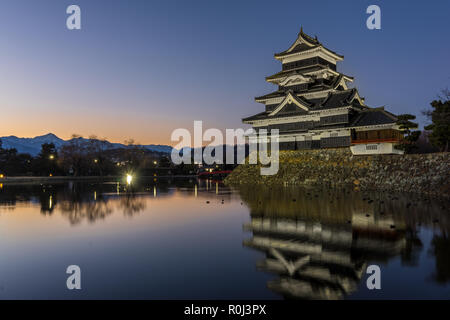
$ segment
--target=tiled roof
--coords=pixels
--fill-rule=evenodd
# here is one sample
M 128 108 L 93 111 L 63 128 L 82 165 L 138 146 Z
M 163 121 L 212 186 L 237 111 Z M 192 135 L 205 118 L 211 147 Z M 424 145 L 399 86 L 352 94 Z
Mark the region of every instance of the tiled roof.
M 268 112 L 264 111 L 264 112 L 259 113 L 255 115 L 245 118 L 242 119 L 243 122 L 248 121 L 259 120 L 267 118 L 270 112 Z
M 396 123 L 398 117 L 388 112 L 383 109 L 378 108 L 376 109 L 370 109 L 361 112 L 357 114 L 353 120 L 350 125 L 352 127 L 365 126 L 385 124 Z
M 288 49 L 282 52 L 278 53 L 275 54 L 275 57 L 280 57 L 295 53 L 304 51 L 316 48 L 320 46 L 333 53 L 341 57 L 343 57 L 335 52 L 326 48 L 318 41 L 317 37 L 313 38 L 310 36 L 304 33 L 302 27 L 300 31 L 296 40 L 296 41 L 301 37 L 304 41 L 308 43 L 309 44 L 303 43 L 301 43 L 297 45 L 289 52 L 288 53 Z
M 270 80 L 297 74 L 302 75 L 305 73 L 316 71 L 323 69 L 327 69 L 329 67 L 325 65 L 316 65 L 314 66 L 309 66 L 296 69 L 288 70 L 281 71 L 273 75 L 266 77 L 266 80 Z
M 276 115 L 270 116 L 269 117 L 270 112 L 264 112 L 242 119 L 242 121 L 250 121 L 268 119 L 268 118 L 272 119 L 297 116 L 304 115 L 305 115 L 305 111 L 300 110 L 296 112 L 277 113 Z
M 272 98 L 284 97 L 286 94 L 286 92 L 282 90 L 278 90 L 273 92 L 259 97 L 255 97 L 255 100 L 269 99 Z
M 348 90 L 347 90 L 331 93 L 328 96 L 321 104 L 316 110 L 322 109 L 326 109 L 337 108 L 346 106 L 350 105 L 356 93 L 356 89 L 350 89 Z
M 288 94 L 286 90 L 278 90 L 271 93 L 262 96 L 256 97 L 255 98 L 256 101 L 261 100 L 267 99 L 284 97 Z M 320 91 L 326 90 L 331 88 L 332 87 L 324 84 L 320 84 L 312 87 L 306 91 L 297 91 L 296 94 L 298 94 L 302 93 L 302 94 Z
M 291 90 L 286 91 L 280 90 L 271 93 L 260 97 L 256 97 L 255 100 L 260 100 L 272 98 L 284 97 L 290 92 L 297 98 L 302 100 L 312 106 L 311 110 L 321 110 L 337 108 L 353 105 L 354 98 L 357 92 L 357 89 L 350 89 L 346 90 L 340 91 L 330 93 L 326 98 L 307 99 L 302 96 L 295 95 Z M 325 90 L 332 87 L 326 85 L 322 85 L 307 91 L 309 92 Z

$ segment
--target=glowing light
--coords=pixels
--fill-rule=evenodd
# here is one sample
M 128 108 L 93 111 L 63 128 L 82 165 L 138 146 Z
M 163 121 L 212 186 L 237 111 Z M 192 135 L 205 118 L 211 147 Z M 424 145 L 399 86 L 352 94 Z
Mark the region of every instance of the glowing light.
M 49 201 L 49 209 L 52 209 L 53 204 L 52 197 L 50 194 Z
M 0 174 L 0 178 L 4 178 L 4 174 Z
M 51 172 L 49 175 L 51 178 L 53 176 Z
M 94 163 L 98 163 L 98 159 L 94 159 Z
M 154 161 L 153 164 L 156 165 L 157 165 L 157 161 Z
M 128 174 L 127 174 L 126 178 L 127 184 L 131 184 L 133 178 L 132 175 Z
M 55 159 L 54 158 L 54 155 L 50 155 L 49 158 L 51 160 Z

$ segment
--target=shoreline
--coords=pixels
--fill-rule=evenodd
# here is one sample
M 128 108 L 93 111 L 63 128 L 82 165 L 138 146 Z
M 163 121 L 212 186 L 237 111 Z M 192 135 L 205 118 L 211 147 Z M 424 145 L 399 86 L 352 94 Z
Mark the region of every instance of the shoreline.
M 117 181 L 125 179 L 123 176 L 79 176 L 75 177 L 71 176 L 56 176 L 50 177 L 28 176 L 16 176 L 12 177 L 8 177 L 0 178 L 0 184 L 17 184 L 50 183 L 60 183 L 72 181 L 81 181 L 79 182 L 88 181 Z M 197 175 L 165 175 L 163 176 L 140 176 L 139 179 L 167 179 L 171 178 L 175 179 L 180 178 L 197 178 Z

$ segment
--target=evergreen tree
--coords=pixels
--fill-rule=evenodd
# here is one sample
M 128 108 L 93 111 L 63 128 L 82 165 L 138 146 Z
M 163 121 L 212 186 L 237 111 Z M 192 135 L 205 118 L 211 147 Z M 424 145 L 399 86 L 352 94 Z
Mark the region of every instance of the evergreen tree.
M 442 151 L 449 151 L 450 129 L 450 92 L 447 88 L 447 90 L 443 90 L 443 96 L 438 100 L 434 100 L 431 104 L 432 109 L 430 110 L 423 111 L 423 114 L 427 116 L 432 123 L 424 128 L 431 131 L 429 137 L 431 144 L 437 147 Z
M 60 171 L 57 162 L 58 154 L 55 145 L 52 143 L 45 143 L 41 145 L 41 150 L 39 154 L 34 161 L 34 174 L 47 176 L 50 175 L 56 175 L 60 173 Z
M 419 130 L 412 130 L 418 128 L 418 124 L 410 120 L 416 120 L 416 116 L 409 114 L 401 114 L 403 115 L 398 115 L 398 119 L 397 124 L 404 135 L 402 142 L 395 147 L 406 152 L 404 153 L 409 153 L 413 151 L 413 150 L 417 148 L 416 143 L 421 133 Z

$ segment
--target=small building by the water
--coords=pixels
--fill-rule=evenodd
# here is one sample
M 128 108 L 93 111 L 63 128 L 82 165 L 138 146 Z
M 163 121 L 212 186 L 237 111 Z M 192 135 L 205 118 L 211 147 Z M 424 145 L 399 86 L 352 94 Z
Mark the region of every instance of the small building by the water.
M 347 84 L 354 81 L 353 77 L 337 72 L 336 64 L 345 58 L 325 47 L 317 38 L 313 38 L 304 33 L 302 28 L 295 42 L 285 51 L 275 54 L 275 58 L 282 63 L 282 71 L 265 78 L 267 82 L 278 85 L 278 90 L 268 94 L 255 98 L 255 101 L 265 105 L 265 111 L 243 119 L 244 123 L 251 124 L 257 132 L 261 129 L 279 129 L 279 150 L 293 150 L 344 147 L 349 147 L 354 154 L 380 154 L 403 153 L 394 147 L 401 140 L 403 136 L 396 123 L 397 117 L 383 108 L 372 108 L 366 105 L 356 88 L 349 88 Z

